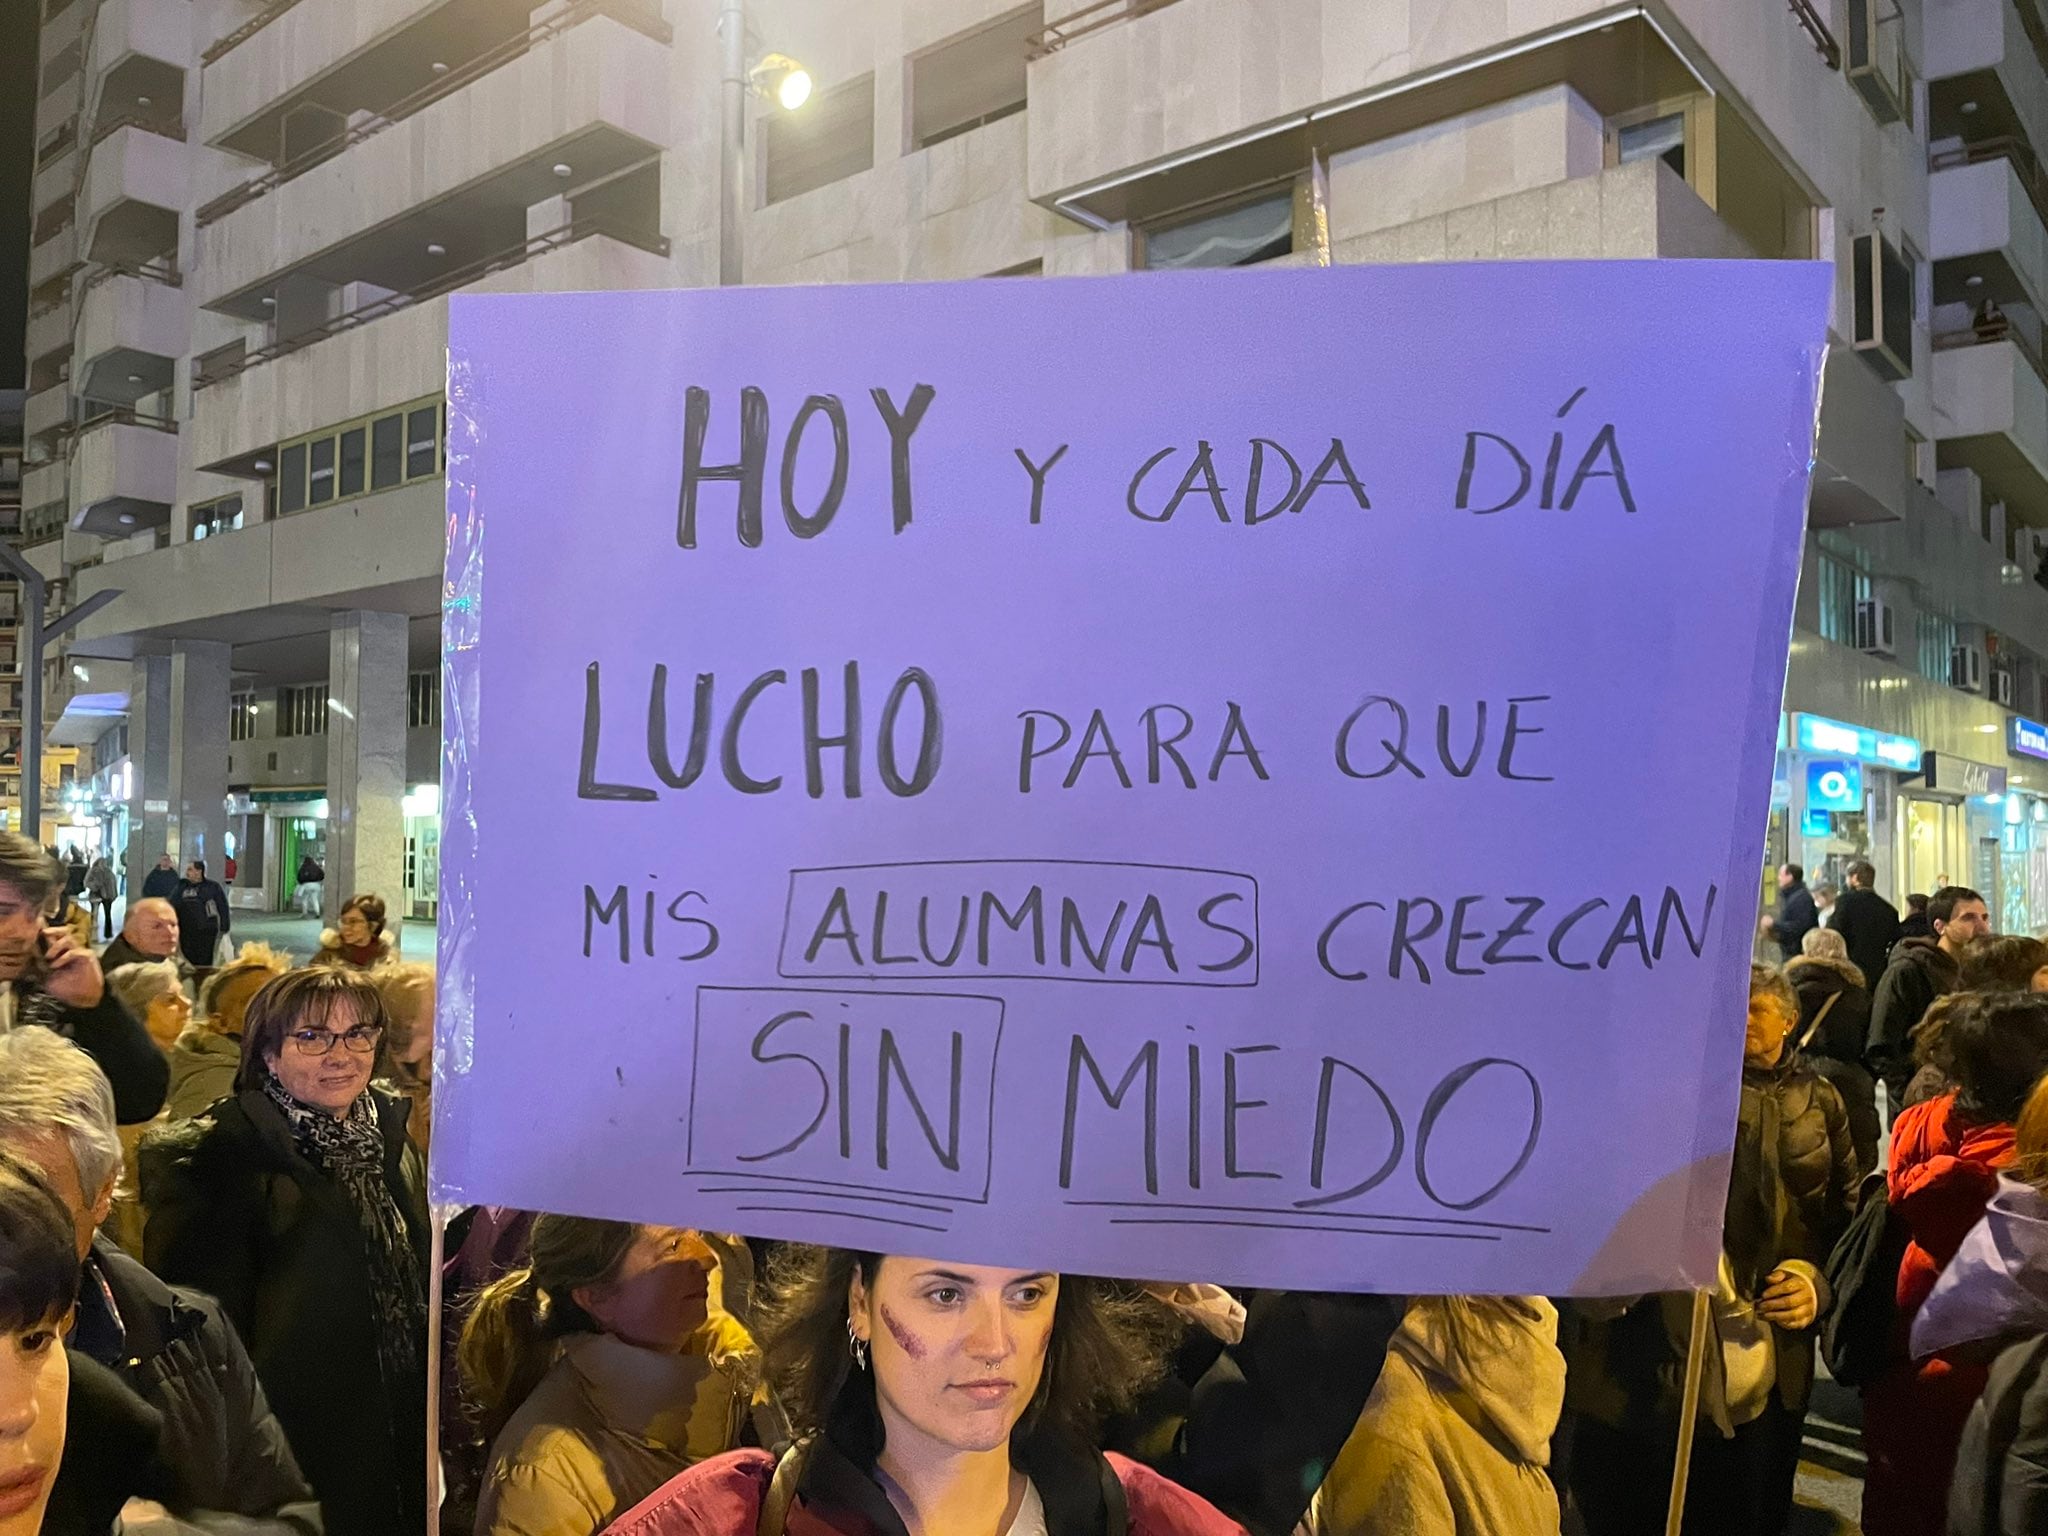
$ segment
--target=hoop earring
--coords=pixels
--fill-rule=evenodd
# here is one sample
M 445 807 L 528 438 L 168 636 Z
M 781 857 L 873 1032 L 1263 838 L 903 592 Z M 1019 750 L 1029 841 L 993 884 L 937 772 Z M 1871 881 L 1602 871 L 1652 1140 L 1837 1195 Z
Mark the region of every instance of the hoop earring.
M 849 1317 L 847 1322 L 848 1350 L 856 1368 L 865 1371 L 868 1367 L 868 1343 L 857 1335 L 853 1320 Z

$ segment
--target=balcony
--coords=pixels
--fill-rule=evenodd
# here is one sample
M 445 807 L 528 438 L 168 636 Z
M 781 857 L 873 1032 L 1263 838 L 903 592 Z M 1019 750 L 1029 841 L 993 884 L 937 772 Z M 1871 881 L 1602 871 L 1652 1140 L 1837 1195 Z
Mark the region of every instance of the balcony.
M 398 401 L 437 393 L 446 381 L 447 293 L 457 290 L 543 292 L 663 287 L 674 282 L 664 240 L 599 221 L 588 221 L 543 235 L 503 254 L 483 270 L 467 270 L 417 293 L 393 294 L 279 345 L 249 354 L 196 387 L 186 430 L 192 441 L 192 462 L 219 472 L 259 476 L 253 462 L 279 442 L 362 413 L 362 379 L 376 379 L 379 398 Z
M 74 192 L 78 174 L 78 152 L 74 145 L 62 150 L 53 157 L 40 163 L 33 182 L 31 212 L 39 212 Z
M 32 510 L 54 504 L 63 505 L 67 502 L 68 468 L 66 460 L 61 456 L 49 462 L 25 467 L 22 480 L 22 499 L 24 508 Z
M 68 293 L 41 310 L 32 310 L 27 321 L 24 356 L 30 365 L 52 354 L 69 348 L 71 342 L 72 308 Z
M 167 524 L 176 493 L 178 448 L 175 423 L 116 410 L 80 425 L 71 442 L 70 502 L 73 512 L 70 526 L 104 537 L 123 537 L 144 528 Z
M 69 119 L 77 119 L 82 99 L 81 79 L 75 75 L 46 90 L 37 103 L 35 126 L 36 142 L 41 144 L 45 137 Z
M 39 62 L 46 71 L 58 55 L 80 41 L 83 18 L 89 6 L 74 4 L 44 22 L 41 28 L 39 42 Z M 33 0 L 23 0 L 24 4 Z
M 438 479 L 195 541 L 182 542 L 78 573 L 74 596 L 80 602 L 106 587 L 122 590 L 119 599 L 78 626 L 77 643 L 141 633 L 163 634 L 234 614 L 252 639 L 304 633 L 306 610 L 359 607 L 420 614 L 437 612 L 444 559 L 445 490 Z M 256 628 L 267 622 L 277 627 L 259 635 Z
M 1944 468 L 1967 467 L 1977 472 L 1991 498 L 2005 502 L 2009 521 L 2048 528 L 2048 369 L 2036 344 L 2008 324 L 1987 330 L 1945 333 L 1934 338 L 1932 392 L 1937 418 L 1938 462 Z
M 533 0 L 286 0 L 260 14 L 269 20 L 207 50 L 199 132 L 203 142 L 275 162 L 292 132 L 286 125 L 295 118 L 382 113 L 393 103 L 436 80 L 433 63 L 443 63 L 451 74 L 473 56 L 528 28 Z
M 338 152 L 289 179 L 268 178 L 255 195 L 198 230 L 198 302 L 251 321 L 295 306 L 296 295 L 282 283 L 336 287 L 359 282 L 394 291 L 413 291 L 442 273 L 524 240 L 527 208 L 642 161 L 667 140 L 672 87 L 668 42 L 616 17 L 610 5 L 570 11 L 545 41 L 403 119 L 363 124 Z
M 1930 230 L 1935 304 L 1996 302 L 2001 308 L 2023 304 L 2039 313 L 2048 299 L 2048 186 L 2030 149 L 2019 139 L 2005 138 L 1968 145 L 1933 157 L 1930 181 Z
M 139 109 L 181 118 L 185 75 L 193 60 L 189 6 L 155 3 L 150 0 L 101 0 L 93 25 L 87 77 L 91 118 L 103 123 L 115 115 Z
M 79 210 L 88 258 L 96 261 L 141 264 L 176 255 L 179 215 L 188 197 L 189 155 L 180 127 L 167 119 L 129 117 L 102 128 L 91 148 Z
M 34 289 L 76 266 L 78 261 L 78 237 L 75 222 L 68 222 L 46 239 L 32 246 L 29 261 L 29 287 Z
M 148 269 L 107 267 L 95 270 L 81 291 L 74 349 L 74 376 L 79 396 L 130 404 L 171 385 L 174 360 L 187 351 L 189 322 L 185 296 L 174 275 Z
M 64 429 L 69 421 L 71 392 L 67 383 L 28 394 L 23 409 L 23 428 L 25 441 L 31 443 L 51 437 Z
M 2048 77 L 2029 31 L 2030 20 L 2040 26 L 2038 15 L 2024 18 L 2015 0 L 1945 0 L 1937 16 L 1930 16 L 1925 31 L 1923 67 L 1928 86 L 1930 140 L 2019 137 L 2039 151 L 2048 151 Z M 2019 0 L 2019 4 L 2036 5 L 2038 0 Z
M 1697 93 L 1699 82 L 1663 32 L 1640 16 L 1617 14 L 1611 25 L 1567 27 L 1531 38 L 1517 6 L 1449 7 L 1444 24 L 1413 28 L 1365 19 L 1382 7 L 1323 7 L 1324 21 L 1277 18 L 1272 8 L 1225 0 L 1183 0 L 1104 28 L 1036 58 L 1029 67 L 1029 196 L 1097 229 L 1142 222 L 1298 174 L 1309 164 L 1311 145 L 1331 154 L 1391 139 L 1563 84 L 1599 119 Z M 1187 90 L 1182 58 L 1198 40 L 1204 57 L 1222 62 L 1201 90 Z M 1595 0 L 1561 0 L 1538 7 L 1549 21 L 1599 17 Z M 1790 70 L 1794 38 L 1773 17 L 1772 35 Z M 1714 9 L 1748 17 L 1755 7 L 1721 5 Z M 1776 90 L 1786 89 L 1783 70 L 1772 71 Z M 1063 2 L 1048 13 L 1079 10 Z

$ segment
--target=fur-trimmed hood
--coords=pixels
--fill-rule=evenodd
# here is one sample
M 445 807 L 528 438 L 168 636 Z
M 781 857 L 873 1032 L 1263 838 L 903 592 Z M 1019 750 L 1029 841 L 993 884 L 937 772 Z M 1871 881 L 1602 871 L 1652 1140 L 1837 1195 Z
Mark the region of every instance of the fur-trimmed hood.
M 1787 962 L 1785 968 L 1786 976 L 1796 987 L 1802 975 L 1826 972 L 1839 977 L 1850 986 L 1861 988 L 1869 986 L 1869 980 L 1859 968 L 1848 960 L 1821 956 L 1802 955 Z
M 341 939 L 336 929 L 326 927 L 321 934 L 319 950 L 308 964 L 347 967 L 354 965 L 344 953 Z M 365 969 L 373 969 L 394 963 L 397 959 L 395 942 L 391 930 L 387 928 L 376 936 L 376 956 Z

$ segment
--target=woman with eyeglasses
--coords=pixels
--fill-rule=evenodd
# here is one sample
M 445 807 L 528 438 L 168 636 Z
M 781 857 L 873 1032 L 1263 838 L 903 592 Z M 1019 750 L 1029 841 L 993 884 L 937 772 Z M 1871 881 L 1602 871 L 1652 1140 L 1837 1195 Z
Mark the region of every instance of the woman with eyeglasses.
M 147 1263 L 164 1279 L 215 1295 L 244 1339 L 270 1402 L 325 1510 L 327 1536 L 381 1536 L 424 1529 L 427 1210 L 422 1159 L 406 1135 L 409 1101 L 370 1085 L 387 1020 L 381 994 L 362 971 L 320 968 L 289 972 L 264 986 L 246 1010 L 236 1092 L 193 1120 L 172 1123 L 145 1140 L 141 1158 Z

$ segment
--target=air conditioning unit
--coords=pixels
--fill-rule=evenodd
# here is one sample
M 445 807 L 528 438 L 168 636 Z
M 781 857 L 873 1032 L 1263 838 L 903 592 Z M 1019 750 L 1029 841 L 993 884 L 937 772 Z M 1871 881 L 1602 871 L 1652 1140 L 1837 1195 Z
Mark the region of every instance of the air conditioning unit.
M 1873 598 L 1856 603 L 1855 622 L 1855 648 L 1861 652 L 1891 658 L 1897 658 L 1893 609 L 1883 598 Z
M 2014 675 L 2009 669 L 1997 668 L 1990 673 L 1990 698 L 1998 705 L 2005 708 L 2014 707 L 2015 688 Z
M 1958 645 L 1952 648 L 1950 663 L 1950 685 L 1968 693 L 1981 694 L 1985 692 L 1985 653 L 1980 647 L 1973 645 Z
M 1902 39 L 1903 19 L 1896 0 L 1847 0 L 1847 43 L 1844 73 L 1879 123 L 1888 124 L 1910 118 L 1912 81 Z
M 1901 381 L 1913 372 L 1913 326 L 1915 311 L 1914 268 L 1898 249 L 1880 233 L 1874 231 L 1852 237 L 1853 310 L 1853 347 L 1887 378 Z

